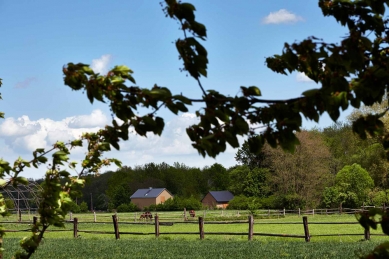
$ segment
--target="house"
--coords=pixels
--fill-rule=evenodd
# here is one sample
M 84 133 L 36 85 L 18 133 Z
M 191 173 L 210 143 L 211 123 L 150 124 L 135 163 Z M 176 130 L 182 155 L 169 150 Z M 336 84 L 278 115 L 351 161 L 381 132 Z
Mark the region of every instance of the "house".
M 147 207 L 151 205 L 156 205 L 164 202 L 168 199 L 172 198 L 174 196 L 165 188 L 153 188 L 151 187 L 147 189 L 139 189 L 130 197 L 132 203 L 138 206 L 141 210 L 145 207 Z
M 210 191 L 201 201 L 204 207 L 213 208 L 225 208 L 228 206 L 228 202 L 235 197 L 233 195 L 230 191 Z

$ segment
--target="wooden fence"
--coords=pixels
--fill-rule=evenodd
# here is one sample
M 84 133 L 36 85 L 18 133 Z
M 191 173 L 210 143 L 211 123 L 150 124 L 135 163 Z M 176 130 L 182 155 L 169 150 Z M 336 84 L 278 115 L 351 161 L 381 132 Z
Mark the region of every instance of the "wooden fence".
M 294 216 L 302 216 L 309 215 L 307 216 L 324 215 L 347 214 L 354 214 L 358 212 L 365 211 L 368 207 L 366 206 L 359 209 L 346 208 L 312 209 L 305 210 L 301 209 L 292 210 L 278 209 L 255 210 L 255 216 L 257 217 L 268 218 Z M 247 218 L 252 213 L 246 210 L 204 210 L 202 211 L 196 211 L 197 216 L 203 217 L 203 219 L 217 217 Z M 10 210 L 12 217 L 2 219 L 5 221 L 15 221 L 15 215 L 18 222 L 24 221 L 27 219 L 31 223 L 33 216 L 37 215 L 35 210 Z M 160 216 L 160 220 L 167 221 L 173 221 L 181 218 L 184 221 L 191 219 L 189 214 L 184 208 L 184 211 L 164 212 L 157 212 Z M 110 220 L 110 216 L 105 212 L 89 212 L 87 214 L 91 221 L 95 222 L 105 220 L 105 221 Z M 132 221 L 137 222 L 142 212 L 134 212 L 132 213 L 123 213 L 126 214 L 121 221 Z M 74 216 L 70 212 L 68 219 L 72 221 Z
M 225 222 L 217 221 L 207 221 L 205 222 L 203 217 L 198 217 L 198 221 L 161 222 L 158 215 L 155 216 L 152 222 L 120 222 L 119 225 L 117 214 L 112 215 L 112 222 L 95 222 L 92 224 L 113 224 L 113 231 L 105 231 L 83 230 L 79 228 L 79 225 L 83 223 L 91 223 L 89 222 L 80 222 L 76 216 L 72 221 L 67 221 L 73 224 L 73 230 L 50 230 L 46 232 L 68 232 L 72 231 L 74 239 L 75 238 L 79 237 L 79 233 L 98 234 L 105 234 L 114 235 L 116 239 L 120 239 L 120 235 L 153 235 L 157 238 L 161 235 L 198 235 L 201 240 L 204 239 L 205 235 L 239 235 L 243 236 L 247 234 L 248 240 L 252 240 L 254 235 L 255 236 L 286 237 L 291 238 L 300 238 L 309 243 L 312 237 L 347 236 L 359 236 L 363 235 L 365 240 L 370 240 L 370 229 L 365 229 L 362 235 L 362 229 L 360 234 L 356 233 L 330 234 L 323 234 L 311 235 L 309 231 L 309 225 L 316 224 L 331 224 L 335 225 L 350 224 L 360 224 L 357 222 L 314 222 L 308 223 L 308 216 L 302 216 L 302 222 L 259 222 L 255 223 L 259 225 L 264 224 L 275 224 L 279 225 L 286 224 L 300 224 L 304 231 L 304 235 L 269 233 L 254 232 L 254 220 L 252 215 L 248 216 L 248 220 L 229 221 Z M 248 232 L 207 232 L 205 225 L 212 224 L 241 224 L 244 223 L 248 224 Z M 160 232 L 160 225 L 172 225 L 176 223 L 183 224 L 198 224 L 198 231 L 192 232 Z M 120 231 L 119 226 L 120 224 L 143 224 L 154 225 L 154 231 L 146 233 L 142 232 L 126 232 Z M 24 232 L 31 231 L 31 228 L 20 230 L 3 230 L 6 232 Z M 13 223 L 26 224 L 29 222 L 0 222 L 1 223 Z M 33 217 L 33 224 L 37 223 L 37 217 Z M 384 235 L 382 234 L 373 234 L 376 235 Z

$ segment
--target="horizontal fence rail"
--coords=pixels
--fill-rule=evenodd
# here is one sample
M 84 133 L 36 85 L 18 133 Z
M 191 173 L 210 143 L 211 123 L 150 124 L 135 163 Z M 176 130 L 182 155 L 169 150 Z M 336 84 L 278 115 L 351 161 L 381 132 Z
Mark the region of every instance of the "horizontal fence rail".
M 145 222 L 119 222 L 116 214 L 111 216 L 112 221 L 108 222 L 80 222 L 76 216 L 73 220 L 66 222 L 73 224 L 73 229 L 60 229 L 48 230 L 47 232 L 73 232 L 73 237 L 75 238 L 79 237 L 79 233 L 114 235 L 116 239 L 120 239 L 120 235 L 155 235 L 155 237 L 159 237 L 161 235 L 198 235 L 201 240 L 207 235 L 233 235 L 248 236 L 248 240 L 252 240 L 254 236 L 284 237 L 293 238 L 304 238 L 306 242 L 310 242 L 311 237 L 350 236 L 362 236 L 363 234 L 365 240 L 369 240 L 371 235 L 378 236 L 384 236 L 384 234 L 371 234 L 369 229 L 362 229 L 360 234 L 356 233 L 312 234 L 309 233 L 309 225 L 346 225 L 360 224 L 357 222 L 312 222 L 308 224 L 308 216 L 302 216 L 302 222 L 256 222 L 255 225 L 274 224 L 282 225 L 293 224 L 301 225 L 304 231 L 304 235 L 277 233 L 268 233 L 254 232 L 254 219 L 252 215 L 248 216 L 247 220 L 231 221 L 204 221 L 204 217 L 198 217 L 198 220 L 187 221 L 165 222 L 160 221 L 159 215 L 157 214 L 153 217 L 153 221 Z M 206 231 L 207 225 L 211 225 L 214 224 L 248 224 L 248 232 L 218 232 Z M 159 226 L 171 226 L 175 224 L 184 224 L 198 224 L 198 231 L 184 232 L 170 231 L 164 232 L 160 232 Z M 119 230 L 120 225 L 124 225 L 127 224 L 150 225 L 154 226 L 154 231 L 143 232 L 123 231 Z M 88 224 L 113 224 L 113 231 L 83 230 L 82 226 Z M 28 232 L 32 229 L 21 229 L 19 230 L 5 229 L 5 232 Z M 2 224 L 31 224 L 31 222 L 21 222 L 3 221 Z M 33 218 L 33 225 L 38 219 L 35 215 Z

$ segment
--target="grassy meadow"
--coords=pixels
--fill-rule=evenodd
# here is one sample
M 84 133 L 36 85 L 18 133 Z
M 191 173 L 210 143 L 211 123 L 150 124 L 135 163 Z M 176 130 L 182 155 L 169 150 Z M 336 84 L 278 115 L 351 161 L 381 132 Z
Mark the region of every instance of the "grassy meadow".
M 207 211 L 206 220 L 204 225 L 205 239 L 199 240 L 197 219 L 189 219 L 191 223 L 183 223 L 182 212 L 159 212 L 160 222 L 175 222 L 172 226 L 160 225 L 160 236 L 157 240 L 154 233 L 155 227 L 152 222 L 139 221 L 139 213 L 118 213 L 119 221 L 120 240 L 115 240 L 112 221 L 112 213 L 96 214 L 97 223 L 93 223 L 95 216 L 91 213 L 72 215 L 78 218 L 79 238 L 73 238 L 73 223 L 66 223 L 65 229 L 51 228 L 52 232 L 46 233 L 44 242 L 35 258 L 181 258 L 185 258 L 189 256 L 195 258 L 245 258 L 262 256 L 268 258 L 357 258 L 357 254 L 363 251 L 368 251 L 381 242 L 388 239 L 384 236 L 374 235 L 383 233 L 379 230 L 371 232 L 371 241 L 362 241 L 364 230 L 359 224 L 354 224 L 356 220 L 354 215 L 322 215 L 308 216 L 309 230 L 311 237 L 311 242 L 307 244 L 303 238 L 277 237 L 271 237 L 255 235 L 256 233 L 285 234 L 304 235 L 302 217 L 289 215 L 285 217 L 265 218 L 254 218 L 254 236 L 253 241 L 248 242 L 248 223 L 222 224 L 213 224 L 216 220 L 220 221 L 235 220 L 247 220 L 247 212 L 240 213 L 240 217 L 236 216 L 235 212 L 224 211 L 222 216 L 221 211 Z M 29 232 L 8 232 L 3 240 L 6 251 L 5 258 L 10 258 L 14 251 L 18 249 L 19 240 Z M 11 216 L 8 223 L 3 223 L 6 230 L 28 230 L 29 224 L 10 223 L 16 219 Z M 347 222 L 353 224 L 315 224 L 321 222 Z M 82 231 L 91 231 L 110 232 L 107 234 L 86 233 Z M 237 235 L 223 234 L 211 235 L 211 232 L 235 233 Z M 191 232 L 194 234 L 168 234 L 173 232 Z M 26 214 L 21 218 L 24 222 L 29 220 Z M 137 224 L 126 224 L 126 222 L 135 223 L 136 218 Z M 126 234 L 122 232 L 129 232 L 138 234 Z M 201 211 L 196 216 L 203 216 Z M 335 236 L 325 236 L 330 234 Z

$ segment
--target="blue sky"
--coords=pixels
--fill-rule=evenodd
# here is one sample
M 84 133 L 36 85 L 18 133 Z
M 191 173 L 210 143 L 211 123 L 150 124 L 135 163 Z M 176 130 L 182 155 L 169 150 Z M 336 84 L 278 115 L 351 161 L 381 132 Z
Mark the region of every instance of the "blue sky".
M 69 62 L 91 64 L 96 71 L 104 72 L 116 65 L 126 65 L 133 69 L 138 86 L 148 88 L 156 84 L 169 87 L 173 93 L 181 93 L 197 99 L 202 94 L 195 81 L 179 71 L 181 65 L 173 41 L 182 36 L 175 21 L 166 18 L 158 1 L 131 1 L 127 0 L 103 1 L 58 1 L 37 0 L 33 1 L 0 1 L 0 29 L 2 33 L 0 67 L 0 76 L 3 80 L 3 86 L 0 90 L 4 99 L 0 103 L 0 111 L 5 112 L 6 120 L 0 121 L 0 156 L 11 161 L 20 155 L 27 160 L 31 155 L 31 151 L 41 147 L 48 147 L 57 139 L 65 141 L 80 135 L 82 131 L 95 130 L 111 122 L 109 110 L 105 104 L 97 103 L 91 105 L 84 94 L 72 91 L 63 84 L 62 67 Z M 316 1 L 290 0 L 266 1 L 262 0 L 242 1 L 198 1 L 191 1 L 196 7 L 196 19 L 207 26 L 208 39 L 204 44 L 209 53 L 208 77 L 202 80 L 205 89 L 214 89 L 230 95 L 237 95 L 240 86 L 257 85 L 261 90 L 265 99 L 298 97 L 304 90 L 319 87 L 301 75 L 295 74 L 287 76 L 275 74 L 265 66 L 265 57 L 280 53 L 285 42 L 299 41 L 313 35 L 329 42 L 339 42 L 346 31 L 331 18 L 323 18 Z M 234 155 L 236 150 L 230 149 L 216 159 L 203 158 L 191 147 L 184 128 L 197 121 L 192 110 L 187 114 L 173 115 L 165 111 L 158 113 L 166 119 L 167 126 L 161 137 L 150 136 L 146 139 L 133 135 L 128 142 L 122 144 L 122 152 L 111 152 L 108 156 L 120 158 L 125 165 L 132 166 L 152 162 L 178 162 L 200 167 L 218 162 L 228 167 L 235 164 Z M 26 176 L 37 178 L 44 174 L 44 169 L 27 172 Z M 333 122 L 325 115 L 318 126 L 325 127 Z M 75 151 L 74 159 L 79 162 L 84 151 Z M 307 121 L 304 126 L 311 129 L 315 124 Z

